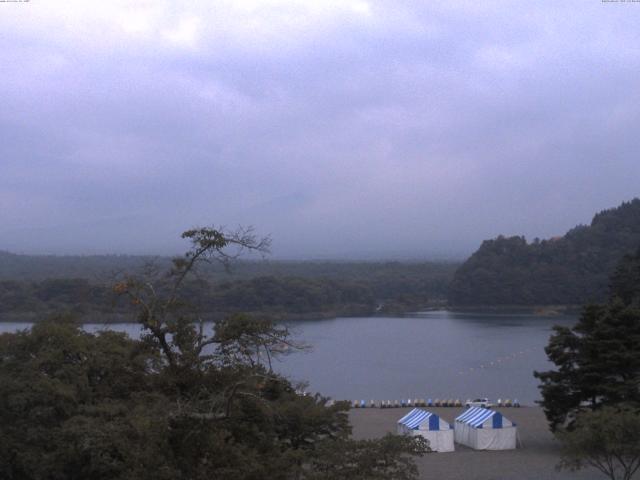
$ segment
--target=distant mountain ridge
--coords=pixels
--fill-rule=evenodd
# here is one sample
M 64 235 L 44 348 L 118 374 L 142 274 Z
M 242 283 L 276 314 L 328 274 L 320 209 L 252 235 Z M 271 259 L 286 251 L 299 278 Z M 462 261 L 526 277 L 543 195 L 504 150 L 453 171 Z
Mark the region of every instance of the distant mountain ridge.
M 449 290 L 448 300 L 450 304 L 460 306 L 481 305 L 576 305 L 591 302 L 602 302 L 607 298 L 609 290 L 609 278 L 623 256 L 635 253 L 640 245 L 640 199 L 636 198 L 617 207 L 597 213 L 589 226 L 580 225 L 567 232 L 564 236 L 542 241 L 537 239 L 529 244 L 523 236 L 503 237 L 484 241 L 480 247 L 456 272 Z

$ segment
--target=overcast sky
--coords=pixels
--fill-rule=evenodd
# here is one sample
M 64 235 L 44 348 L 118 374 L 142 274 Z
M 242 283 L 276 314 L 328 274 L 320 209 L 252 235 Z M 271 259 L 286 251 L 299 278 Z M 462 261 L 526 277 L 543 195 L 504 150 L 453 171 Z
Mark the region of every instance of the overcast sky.
M 26 3 L 0 3 L 0 249 L 23 253 L 177 253 L 184 249 L 178 233 L 195 225 L 253 225 L 259 233 L 271 234 L 275 258 L 410 258 L 461 257 L 474 251 L 483 239 L 502 234 L 544 238 L 561 234 L 576 224 L 589 222 L 595 212 L 640 195 L 640 3 L 593 0 L 505 1 L 381 1 L 347 0 L 74 1 L 32 0 Z

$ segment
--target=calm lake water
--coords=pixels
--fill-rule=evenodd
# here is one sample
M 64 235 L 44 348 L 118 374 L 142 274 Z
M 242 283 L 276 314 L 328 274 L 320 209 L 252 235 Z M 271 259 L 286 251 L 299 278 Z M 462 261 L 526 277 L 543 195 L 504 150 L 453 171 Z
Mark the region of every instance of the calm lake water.
M 554 324 L 569 326 L 575 323 L 576 317 L 547 317 L 528 315 L 459 313 L 436 311 L 401 317 L 343 318 L 288 323 L 297 340 L 313 345 L 310 352 L 290 354 L 273 366 L 293 380 L 306 380 L 310 384 L 308 390 L 339 399 L 391 400 L 407 398 L 458 398 L 462 400 L 474 397 L 515 398 L 528 405 L 540 398 L 532 371 L 551 368 L 544 351 Z M 118 324 L 107 327 L 127 332 L 132 336 L 140 335 L 137 324 Z M 0 323 L 0 332 L 26 328 L 28 324 Z M 100 324 L 88 324 L 85 328 L 91 332 L 106 328 Z

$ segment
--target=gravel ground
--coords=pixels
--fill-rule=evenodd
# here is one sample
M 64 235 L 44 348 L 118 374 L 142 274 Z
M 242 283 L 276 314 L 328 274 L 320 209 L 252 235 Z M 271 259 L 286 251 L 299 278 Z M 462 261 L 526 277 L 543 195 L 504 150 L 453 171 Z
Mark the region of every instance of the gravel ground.
M 522 446 L 516 450 L 500 451 L 477 451 L 455 444 L 456 451 L 449 453 L 433 453 L 417 459 L 421 479 L 456 480 L 501 480 L 505 479 L 532 480 L 553 480 L 566 479 L 593 480 L 607 478 L 595 470 L 585 470 L 578 472 L 555 471 L 555 466 L 559 460 L 559 446 L 548 429 L 546 420 L 541 409 L 536 407 L 499 409 L 504 416 L 517 424 L 519 436 Z M 385 409 L 351 409 L 350 420 L 353 427 L 353 435 L 356 439 L 381 437 L 388 432 L 395 433 L 397 420 L 410 410 L 409 408 Z M 459 408 L 430 408 L 429 410 L 439 415 L 445 420 L 451 423 L 464 410 Z

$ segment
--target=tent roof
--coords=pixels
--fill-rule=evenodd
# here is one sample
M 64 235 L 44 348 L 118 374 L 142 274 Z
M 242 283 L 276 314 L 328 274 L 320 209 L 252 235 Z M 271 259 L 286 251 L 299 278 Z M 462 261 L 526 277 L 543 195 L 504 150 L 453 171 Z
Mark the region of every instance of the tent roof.
M 500 416 L 499 422 L 494 422 L 502 426 L 502 415 L 498 412 L 484 408 L 478 407 L 471 407 L 462 414 L 455 419 L 456 421 L 460 422 L 465 423 L 475 428 L 480 428 L 484 424 L 486 420 L 495 416 L 496 415 Z
M 438 416 L 428 411 L 416 408 L 414 408 L 397 422 L 411 429 L 415 429 L 419 427 L 422 423 L 426 421 L 430 421 L 431 416 L 438 420 Z

